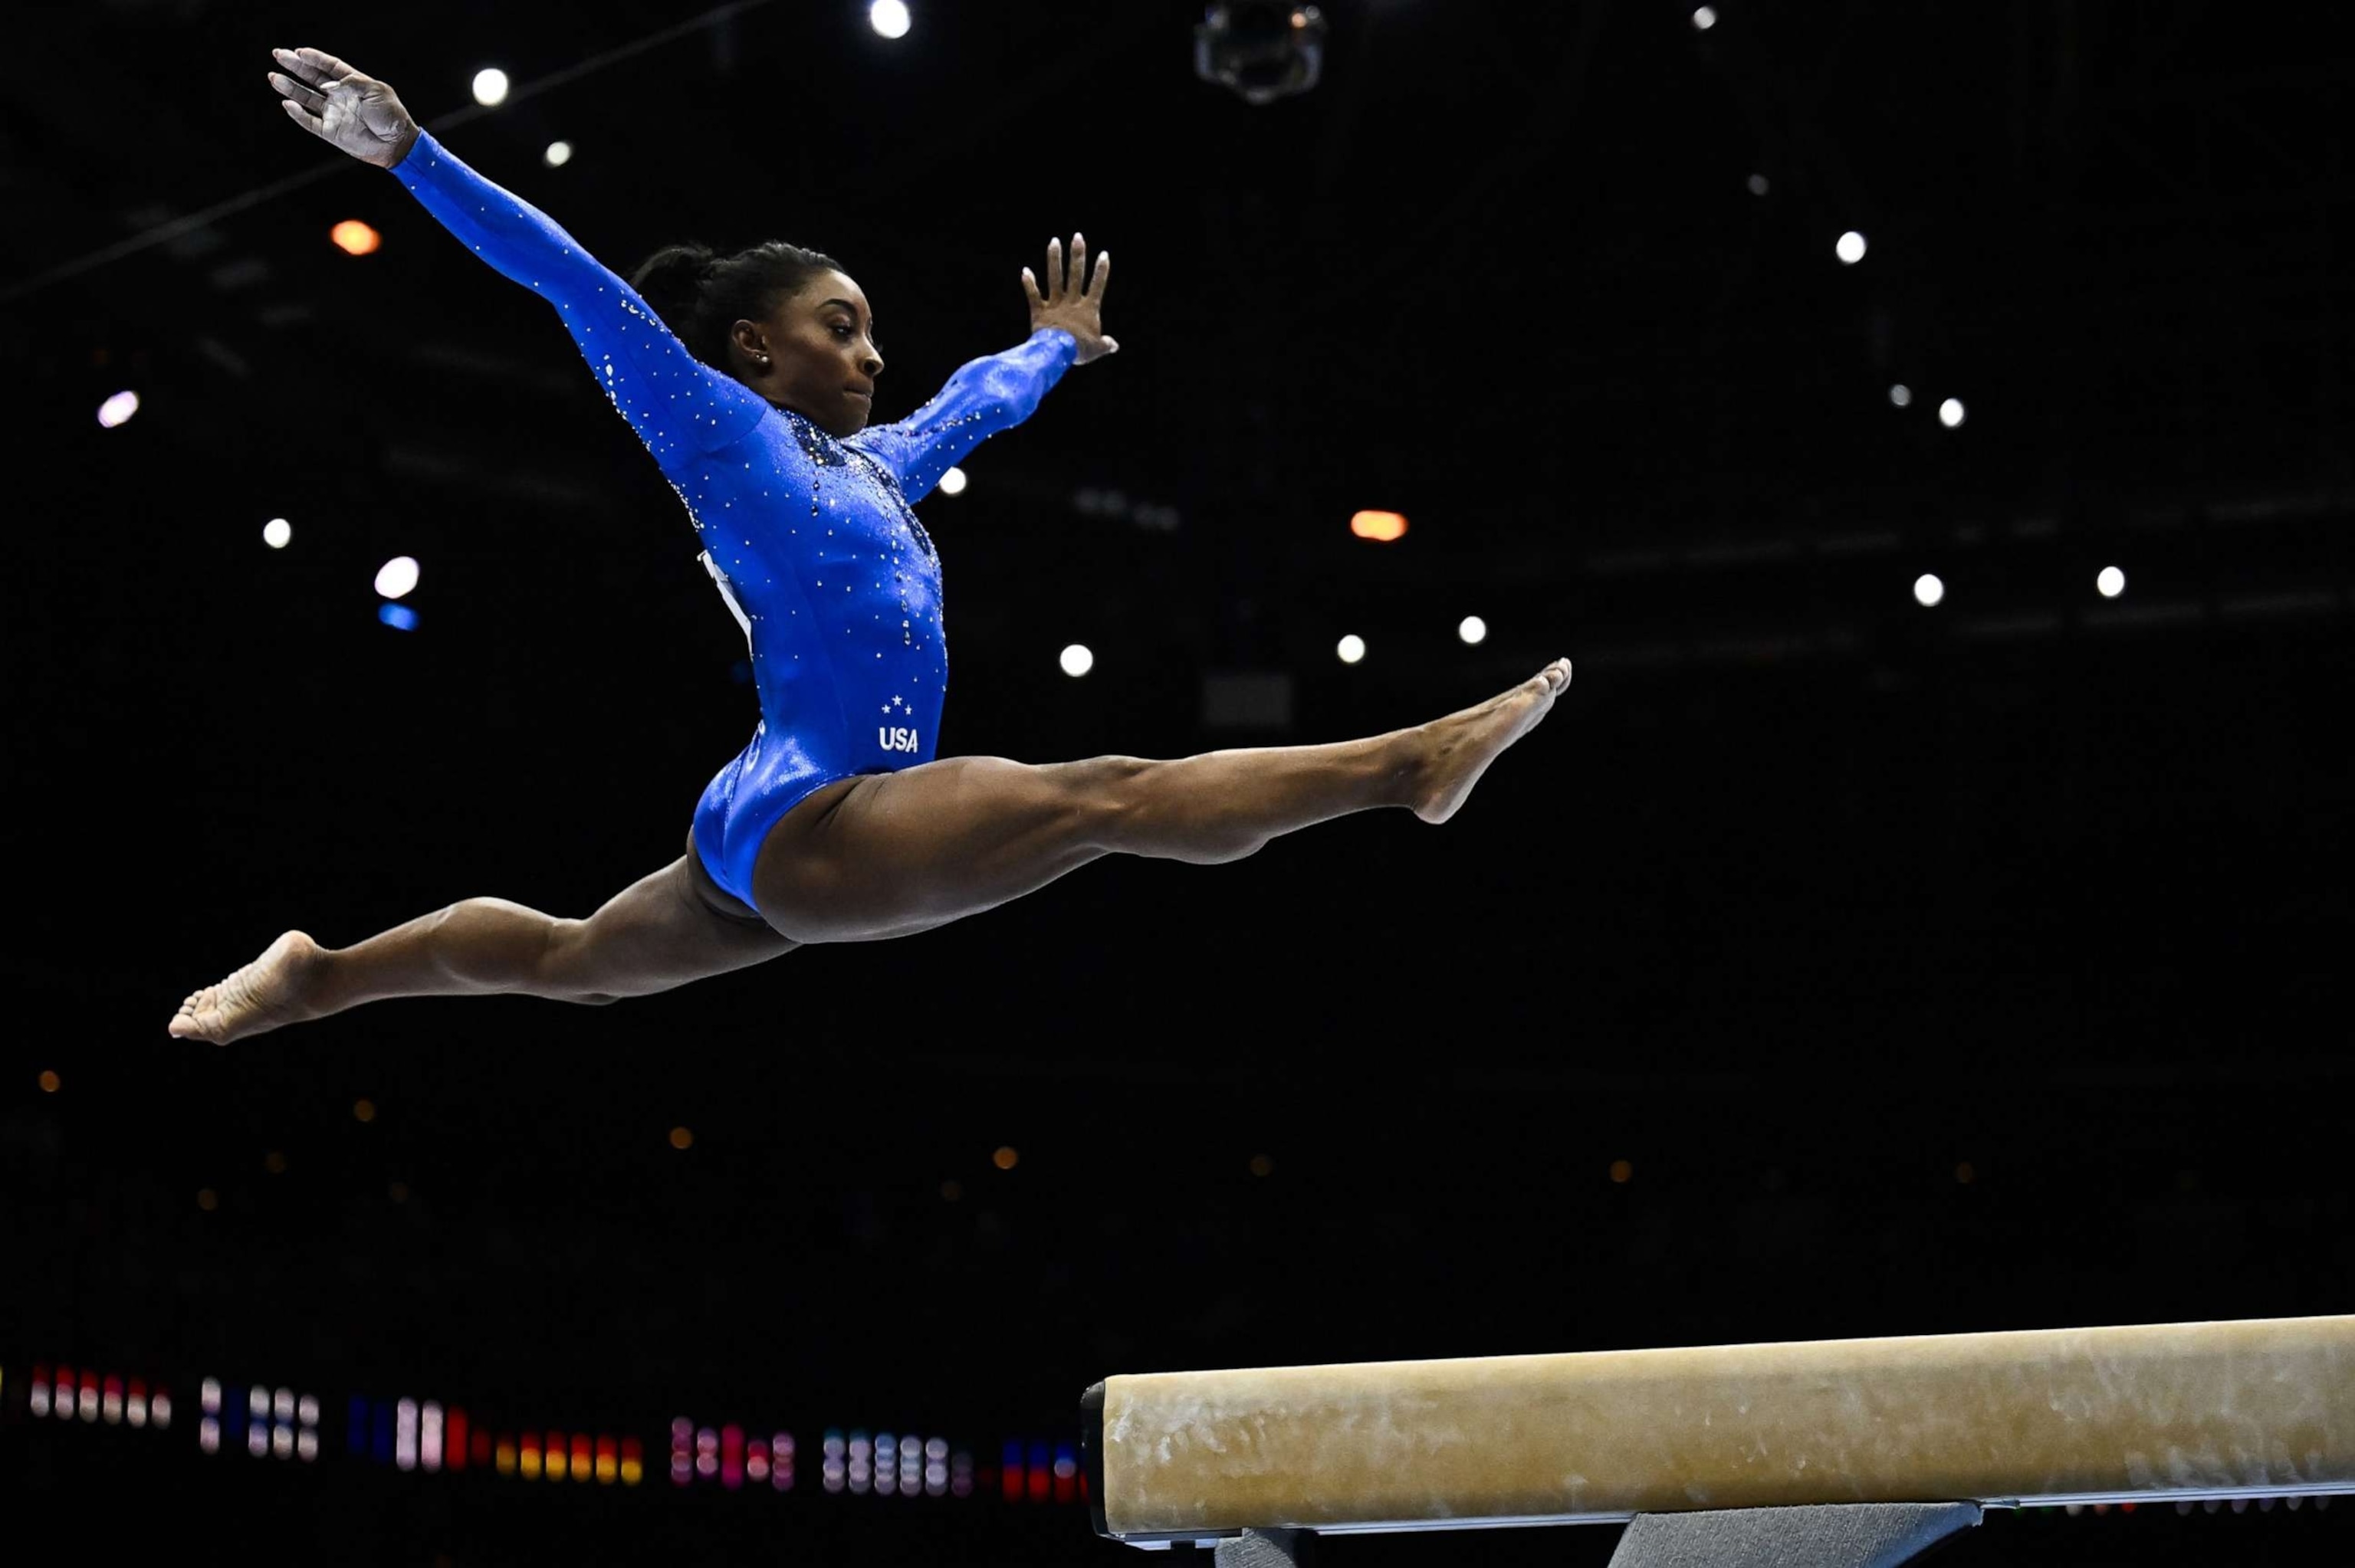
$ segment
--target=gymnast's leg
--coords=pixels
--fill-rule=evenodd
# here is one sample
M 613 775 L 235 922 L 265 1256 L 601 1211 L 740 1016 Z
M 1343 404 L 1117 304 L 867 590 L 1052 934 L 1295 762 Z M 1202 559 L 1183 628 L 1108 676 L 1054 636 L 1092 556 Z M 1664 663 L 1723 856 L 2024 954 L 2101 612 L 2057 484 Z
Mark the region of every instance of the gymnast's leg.
M 996 758 L 958 758 L 839 782 L 812 795 L 772 828 L 755 866 L 753 893 L 771 925 L 805 941 L 867 940 L 911 934 L 1010 901 L 1109 853 L 1211 863 L 1241 859 L 1280 834 L 1359 810 L 1397 805 L 1435 823 L 1452 817 L 1489 762 L 1543 717 L 1572 676 L 1567 660 L 1560 662 L 1485 704 L 1412 728 L 1335 745 L 1225 750 L 1167 762 L 1114 757 L 1035 768 Z
M 689 842 L 687 856 L 630 886 L 586 919 L 560 919 L 496 898 L 470 898 L 343 949 L 324 949 L 300 930 L 284 933 L 254 962 L 189 997 L 169 1026 L 172 1035 L 221 1044 L 375 1001 L 401 997 L 516 993 L 593 1005 L 650 994 L 778 957 L 801 944 L 779 935 L 754 913 L 710 884 Z

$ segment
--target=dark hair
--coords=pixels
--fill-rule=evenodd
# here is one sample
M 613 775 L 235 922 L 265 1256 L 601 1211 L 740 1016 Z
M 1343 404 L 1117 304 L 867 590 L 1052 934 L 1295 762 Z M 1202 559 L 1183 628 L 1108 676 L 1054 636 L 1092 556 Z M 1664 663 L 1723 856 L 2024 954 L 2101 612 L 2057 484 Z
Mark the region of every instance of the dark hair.
M 724 371 L 730 370 L 727 352 L 730 327 L 739 319 L 762 320 L 821 271 L 842 270 L 831 257 L 780 241 L 766 241 L 725 256 L 697 243 L 667 246 L 640 264 L 629 281 L 698 359 Z

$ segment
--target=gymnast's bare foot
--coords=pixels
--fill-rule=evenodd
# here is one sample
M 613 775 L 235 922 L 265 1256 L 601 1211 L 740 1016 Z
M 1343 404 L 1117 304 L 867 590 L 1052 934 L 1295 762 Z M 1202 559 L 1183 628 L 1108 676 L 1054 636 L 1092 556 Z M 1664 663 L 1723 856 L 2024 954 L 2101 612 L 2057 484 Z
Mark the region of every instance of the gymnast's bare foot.
M 204 1039 L 218 1045 L 321 1015 L 304 1002 L 325 955 L 312 938 L 299 931 L 288 931 L 274 941 L 260 958 L 213 986 L 199 991 L 187 998 L 168 1028 L 173 1037 Z
M 1444 822 L 1455 814 L 1494 758 L 1540 723 L 1572 678 L 1572 666 L 1568 659 L 1557 659 L 1533 677 L 1487 702 L 1418 727 L 1412 733 L 1423 747 L 1408 793 L 1408 803 L 1425 822 Z

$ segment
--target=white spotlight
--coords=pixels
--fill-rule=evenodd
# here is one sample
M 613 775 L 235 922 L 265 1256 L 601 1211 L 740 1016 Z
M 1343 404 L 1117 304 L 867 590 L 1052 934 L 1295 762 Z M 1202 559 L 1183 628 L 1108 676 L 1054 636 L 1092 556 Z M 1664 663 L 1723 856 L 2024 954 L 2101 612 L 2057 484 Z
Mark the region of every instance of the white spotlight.
M 1939 420 L 1945 428 L 1952 429 L 1959 427 L 1966 419 L 1966 408 L 1959 399 L 1949 397 L 1941 403 L 1938 412 Z
M 1707 30 L 1715 25 L 1718 18 L 1717 14 L 1713 7 L 1703 5 L 1691 14 L 1691 24 L 1697 30 Z
M 569 142 L 559 140 L 550 143 L 544 151 L 544 160 L 549 166 L 554 167 L 562 165 L 569 162 L 573 151 Z
M 1467 616 L 1460 622 L 1457 630 L 1460 640 L 1467 645 L 1479 643 L 1485 639 L 1487 630 L 1485 620 L 1478 616 Z
M 102 427 L 112 429 L 125 423 L 138 410 L 140 400 L 134 392 L 125 390 L 111 396 L 102 402 L 97 417 Z
M 910 30 L 911 19 L 909 8 L 903 0 L 875 0 L 869 9 L 869 21 L 875 31 L 883 37 L 895 39 L 904 37 Z
M 1747 177 L 1746 185 L 1749 192 L 1754 196 L 1763 197 L 1768 194 L 1771 188 L 1770 183 L 1765 175 L 1754 174 Z
M 1853 264 L 1862 259 L 1867 249 L 1866 238 L 1860 233 L 1851 230 L 1842 234 L 1836 243 L 1836 254 L 1840 261 L 1846 264 Z
M 2126 588 L 2126 577 L 2121 568 L 2113 566 L 2103 568 L 2097 575 L 2096 583 L 2097 590 L 2105 599 L 2114 599 L 2122 595 Z
M 389 599 L 398 599 L 416 588 L 421 573 L 419 563 L 413 557 L 400 556 L 389 561 L 380 568 L 375 579 L 375 588 L 378 595 Z
M 1363 660 L 1367 651 L 1365 641 L 1355 634 L 1344 636 L 1337 645 L 1337 655 L 1344 663 L 1354 664 Z
M 960 467 L 952 466 L 942 474 L 937 487 L 941 493 L 952 496 L 961 494 L 966 489 L 968 481 L 966 474 Z
M 265 544 L 272 549 L 283 549 L 291 540 L 292 529 L 288 520 L 282 517 L 269 520 L 265 524 L 262 534 Z
M 508 78 L 503 70 L 493 68 L 478 71 L 473 79 L 472 90 L 477 103 L 486 107 L 497 105 L 506 98 L 509 86 Z
M 1910 406 L 1913 396 L 1909 387 L 1903 384 L 1894 384 L 1889 389 L 1888 394 L 1889 401 L 1895 407 L 1902 408 Z
M 1060 667 L 1067 675 L 1076 678 L 1086 674 L 1092 668 L 1094 661 L 1092 651 L 1083 645 L 1074 643 L 1062 649 L 1059 661 Z
M 1940 603 L 1945 596 L 1945 588 L 1941 579 L 1934 575 L 1926 573 L 1917 577 L 1913 585 L 1913 592 L 1918 603 L 1924 607 L 1934 607 Z

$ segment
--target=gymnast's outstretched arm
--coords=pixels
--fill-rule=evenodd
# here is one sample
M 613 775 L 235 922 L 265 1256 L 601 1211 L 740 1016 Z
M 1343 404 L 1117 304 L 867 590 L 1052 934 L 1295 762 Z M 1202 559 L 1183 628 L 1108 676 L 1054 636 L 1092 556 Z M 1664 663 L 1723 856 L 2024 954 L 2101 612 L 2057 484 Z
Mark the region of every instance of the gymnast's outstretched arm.
M 391 172 L 445 228 L 495 269 L 552 303 L 604 389 L 666 472 L 698 453 L 713 452 L 741 438 L 769 410 L 767 402 L 744 384 L 698 360 L 625 281 L 604 267 L 544 214 L 469 168 L 415 122 L 390 87 L 316 49 L 276 50 L 281 70 L 269 76 L 292 119 L 348 155 Z
M 1101 308 L 1110 274 L 1109 251 L 1099 254 L 1091 278 L 1084 236 L 1074 234 L 1068 273 L 1060 239 L 1050 239 L 1047 249 L 1048 281 L 1042 285 L 1028 267 L 1021 271 L 1032 327 L 1030 338 L 1014 349 L 970 362 L 957 370 L 936 396 L 905 420 L 860 432 L 848 443 L 871 454 L 891 470 L 910 503 L 930 493 L 944 472 L 988 437 L 1027 419 L 1068 368 L 1118 351 L 1118 343 L 1102 331 Z

